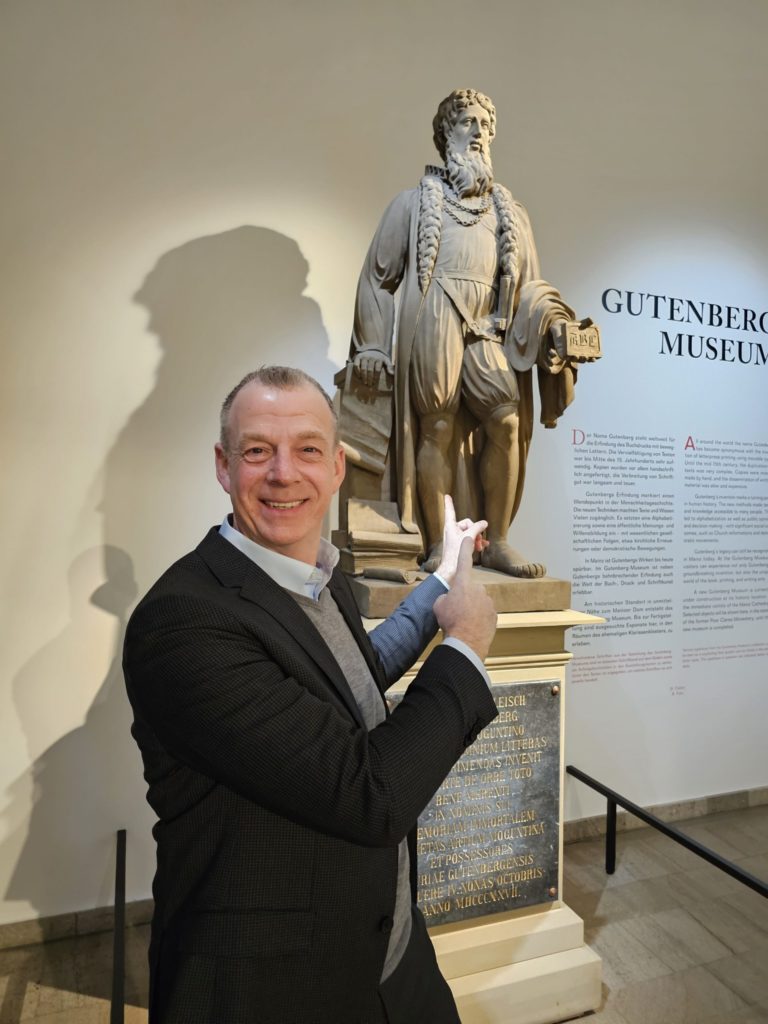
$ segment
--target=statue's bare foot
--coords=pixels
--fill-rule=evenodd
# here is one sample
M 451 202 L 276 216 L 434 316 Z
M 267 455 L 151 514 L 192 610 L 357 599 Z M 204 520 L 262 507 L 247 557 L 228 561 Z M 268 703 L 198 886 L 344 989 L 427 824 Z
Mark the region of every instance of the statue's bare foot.
M 481 563 L 483 567 L 490 568 L 515 577 L 526 578 L 540 578 L 546 574 L 546 567 L 540 563 L 529 562 L 517 551 L 504 541 L 493 541 L 481 552 Z
M 432 573 L 436 571 L 442 558 L 442 542 L 439 542 L 430 548 L 429 552 L 425 561 L 421 564 L 420 569 L 424 572 Z

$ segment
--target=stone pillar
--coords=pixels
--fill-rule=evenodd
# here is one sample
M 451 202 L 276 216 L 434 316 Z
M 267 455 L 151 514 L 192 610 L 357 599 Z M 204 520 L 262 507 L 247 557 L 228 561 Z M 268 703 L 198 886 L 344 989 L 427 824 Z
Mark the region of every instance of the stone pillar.
M 582 920 L 562 902 L 563 760 L 565 666 L 572 656 L 565 648 L 565 631 L 571 627 L 604 620 L 566 608 L 562 610 L 503 612 L 486 665 L 501 714 L 467 751 L 420 818 L 418 872 L 420 879 L 419 903 L 426 917 L 440 966 L 454 993 L 463 1024 L 553 1024 L 597 1008 L 601 999 L 601 960 L 584 942 Z M 387 695 L 402 693 L 418 670 L 419 663 Z M 561 581 L 508 581 L 524 589 Z

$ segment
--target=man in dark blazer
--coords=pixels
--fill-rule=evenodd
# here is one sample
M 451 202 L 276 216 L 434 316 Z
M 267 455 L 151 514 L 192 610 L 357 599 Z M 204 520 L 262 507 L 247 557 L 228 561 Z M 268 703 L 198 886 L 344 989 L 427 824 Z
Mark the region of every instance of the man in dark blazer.
M 412 903 L 413 858 L 406 847 L 420 813 L 462 752 L 497 713 L 482 664 L 495 630 L 496 615 L 483 589 L 469 580 L 473 552 L 485 524 L 447 518 L 443 558 L 436 575 L 422 583 L 392 617 L 367 636 L 332 546 L 322 539 L 323 519 L 345 471 L 331 404 L 318 384 L 300 372 L 271 366 L 248 376 L 229 395 L 222 410 L 222 437 L 216 448 L 217 476 L 232 500 L 233 515 L 165 573 L 140 603 L 127 626 L 124 667 L 151 804 L 156 813 L 157 866 L 150 960 L 150 1021 L 156 1024 L 454 1024 L 459 1021 L 450 991 L 439 973 L 422 917 Z M 433 650 L 393 714 L 387 712 L 382 693 L 415 661 L 440 624 L 446 640 Z

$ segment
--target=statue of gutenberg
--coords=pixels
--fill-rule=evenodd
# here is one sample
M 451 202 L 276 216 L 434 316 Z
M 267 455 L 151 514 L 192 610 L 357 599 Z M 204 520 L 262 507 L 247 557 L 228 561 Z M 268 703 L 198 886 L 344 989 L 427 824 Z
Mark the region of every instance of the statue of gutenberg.
M 576 369 L 566 354 L 566 325 L 574 323 L 574 314 L 551 285 L 542 280 L 528 214 L 506 188 L 494 182 L 489 149 L 497 127 L 492 100 L 474 89 L 456 90 L 441 103 L 433 122 L 434 142 L 445 166 L 428 166 L 417 188 L 398 194 L 386 210 L 369 249 L 359 280 L 350 355 L 359 382 L 373 385 L 385 365 L 390 372 L 394 337 L 396 498 L 404 530 L 421 533 L 426 557 L 422 568 L 432 572 L 439 563 L 445 493 L 453 494 L 457 517 L 486 518 L 488 545 L 480 557 L 482 565 L 514 576 L 532 578 L 545 574 L 545 566 L 527 559 L 507 543 L 507 533 L 520 504 L 533 425 L 532 371 L 537 370 L 542 423 L 551 428 L 573 398 Z M 395 293 L 399 291 L 399 313 L 395 326 Z

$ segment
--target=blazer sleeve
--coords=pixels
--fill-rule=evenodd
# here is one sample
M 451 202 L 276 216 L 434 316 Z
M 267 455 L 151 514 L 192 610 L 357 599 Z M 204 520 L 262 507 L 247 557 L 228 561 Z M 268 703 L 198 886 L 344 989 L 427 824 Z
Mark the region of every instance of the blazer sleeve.
M 299 662 L 226 610 L 198 597 L 174 594 L 141 603 L 128 626 L 124 659 L 126 682 L 135 712 L 151 730 L 166 753 L 248 799 L 301 824 L 367 846 L 392 846 L 402 840 L 462 752 L 498 713 L 484 678 L 462 654 L 443 644 L 430 655 L 395 712 L 370 732 L 356 723 L 342 705 L 332 699 L 323 675 L 297 669 Z

